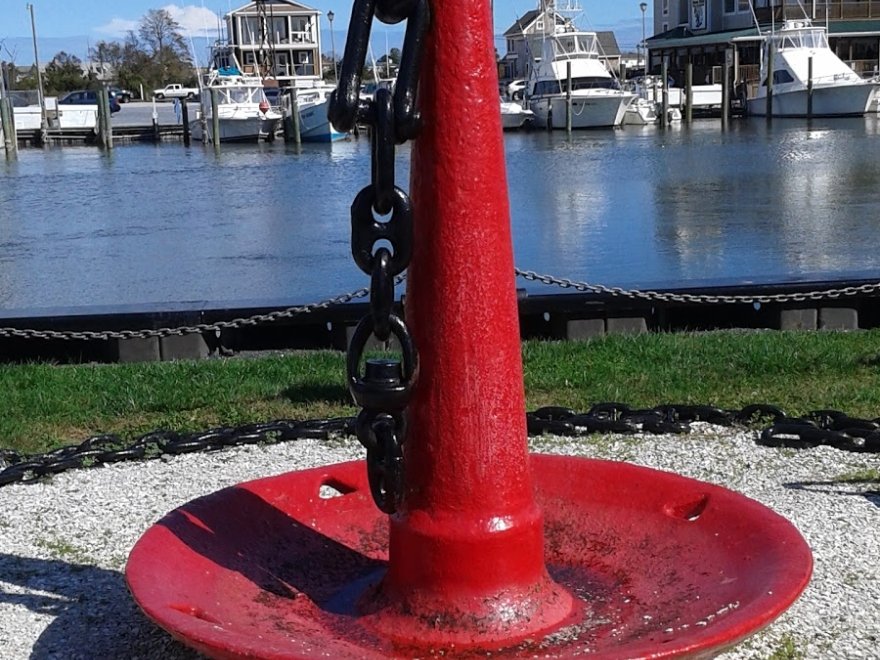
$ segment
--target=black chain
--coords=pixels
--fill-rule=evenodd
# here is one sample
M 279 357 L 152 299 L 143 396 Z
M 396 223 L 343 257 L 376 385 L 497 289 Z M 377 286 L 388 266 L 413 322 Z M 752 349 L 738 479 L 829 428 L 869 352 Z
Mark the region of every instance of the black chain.
M 347 358 L 347 379 L 353 398 L 362 409 L 355 423 L 357 437 L 367 450 L 368 473 L 373 499 L 383 512 L 391 514 L 398 510 L 403 490 L 403 452 L 407 423 L 406 411 L 418 373 L 418 355 L 409 330 L 403 320 L 394 314 L 395 280 L 409 265 L 412 252 L 413 210 L 410 198 L 395 182 L 395 145 L 417 136 L 420 121 L 416 101 L 423 44 L 429 21 L 428 0 L 355 0 L 337 89 L 333 94 L 328 115 L 338 131 L 349 132 L 358 121 L 370 125 L 372 154 L 371 183 L 357 195 L 351 207 L 352 253 L 356 264 L 371 277 L 370 314 L 359 323 L 352 338 Z M 371 103 L 360 100 L 361 75 L 365 64 L 372 24 L 374 17 L 387 24 L 408 20 L 400 66 L 394 90 L 378 89 Z M 396 337 L 401 349 L 402 360 L 366 360 L 365 372 L 361 376 L 361 362 L 372 335 L 382 343 Z M 390 215 L 389 219 L 380 221 L 376 216 Z
M 18 482 L 29 482 L 70 469 L 195 452 L 249 444 L 307 439 L 326 440 L 333 436 L 356 436 L 367 445 L 371 489 L 380 488 L 378 495 L 386 499 L 389 492 L 400 488 L 402 452 L 394 434 L 405 428 L 405 416 L 385 413 L 377 414 L 375 422 L 362 412 L 359 416 L 301 421 L 283 420 L 232 427 L 221 427 L 191 434 L 157 431 L 143 435 L 127 445 L 116 435 L 94 436 L 79 444 L 41 454 L 23 455 L 11 450 L 0 450 L 0 486 Z M 803 449 L 825 445 L 849 452 L 880 453 L 880 419 L 858 419 L 834 410 L 813 411 L 802 417 L 791 417 L 775 406 L 756 404 L 737 410 L 727 410 L 705 405 L 663 405 L 648 409 L 633 409 L 624 403 L 598 403 L 584 414 L 565 407 L 545 407 L 527 414 L 528 431 L 531 436 L 546 434 L 582 437 L 594 433 L 641 434 L 685 434 L 691 432 L 691 422 L 707 422 L 721 426 L 760 427 L 769 423 L 758 436 L 757 442 L 765 446 Z

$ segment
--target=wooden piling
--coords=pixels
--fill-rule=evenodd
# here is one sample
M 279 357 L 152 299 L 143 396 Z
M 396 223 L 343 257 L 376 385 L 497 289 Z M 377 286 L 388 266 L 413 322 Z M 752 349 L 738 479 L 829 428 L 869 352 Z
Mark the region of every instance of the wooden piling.
M 191 144 L 191 140 L 189 116 L 188 105 L 185 99 L 181 99 L 181 111 L 183 134 L 183 140 L 184 146 L 189 147 Z
M 668 57 L 664 57 L 661 69 L 662 87 L 661 126 L 666 127 L 669 123 L 669 93 L 668 72 L 669 64 Z
M 730 67 L 729 59 L 726 55 L 723 67 L 722 92 L 722 126 L 727 127 L 729 123 L 731 111 L 731 90 Z
M 688 124 L 692 123 L 693 119 L 693 63 L 689 61 L 686 66 L 686 81 L 685 85 L 686 97 L 686 111 L 684 120 Z
M 766 101 L 765 105 L 766 117 L 768 121 L 772 119 L 773 111 L 773 77 L 775 61 L 775 55 L 773 47 L 768 48 L 767 76 L 766 81 Z
M 808 119 L 812 119 L 813 117 L 814 84 L 813 76 L 814 70 L 814 59 L 811 55 L 808 59 L 808 76 L 807 99 L 807 115 Z
M 567 60 L 566 63 L 566 131 L 569 135 L 572 131 L 572 75 L 571 60 Z
M 17 139 L 15 129 L 14 116 L 14 112 L 11 99 L 5 95 L 0 98 L 0 119 L 3 131 L 5 150 L 7 159 L 13 160 L 17 158 Z
M 218 110 L 218 105 L 217 90 L 211 87 L 210 92 L 211 113 L 212 129 L 212 143 L 214 146 L 215 150 L 219 150 L 221 137 L 220 134 L 220 124 Z

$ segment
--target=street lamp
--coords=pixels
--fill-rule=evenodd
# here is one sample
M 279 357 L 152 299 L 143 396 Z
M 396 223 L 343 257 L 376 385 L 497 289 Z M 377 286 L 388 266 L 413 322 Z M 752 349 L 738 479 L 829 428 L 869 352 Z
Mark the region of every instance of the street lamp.
M 327 12 L 327 18 L 329 22 L 330 26 L 331 50 L 331 56 L 333 61 L 334 81 L 338 81 L 337 64 L 335 54 L 335 40 L 333 30 L 333 21 L 335 16 L 334 12 L 331 10 Z
M 642 34 L 641 47 L 638 52 L 639 56 L 639 66 L 642 67 L 641 56 L 642 49 L 646 49 L 646 45 L 645 41 L 646 37 L 645 28 L 645 17 L 646 11 L 648 6 L 646 2 L 641 2 L 639 6 L 642 13 Z M 645 53 L 645 66 L 643 71 L 643 75 L 647 75 L 647 53 Z

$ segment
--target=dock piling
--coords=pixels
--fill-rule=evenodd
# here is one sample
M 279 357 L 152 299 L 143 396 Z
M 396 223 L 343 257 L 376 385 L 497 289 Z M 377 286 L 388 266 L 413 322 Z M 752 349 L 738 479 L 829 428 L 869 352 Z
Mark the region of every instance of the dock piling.
M 668 57 L 664 57 L 661 69 L 662 87 L 662 102 L 661 125 L 662 127 L 666 127 L 669 123 L 669 62 Z
M 814 82 L 813 78 L 814 68 L 813 69 L 814 59 L 811 55 L 808 59 L 808 76 L 807 99 L 807 115 L 808 119 L 812 119 L 813 117 Z
M 687 124 L 693 123 L 693 101 L 694 97 L 693 82 L 693 63 L 689 61 L 686 66 L 686 82 L 685 86 L 686 92 L 686 110 L 684 119 Z
M 767 72 L 768 70 L 766 81 L 766 105 L 765 109 L 766 113 L 766 117 L 769 122 L 772 118 L 773 112 L 773 83 L 774 61 L 775 60 L 773 47 L 768 49 Z
M 572 131 L 572 75 L 571 62 L 569 59 L 566 63 L 566 131 L 569 135 Z
M 17 159 L 17 139 L 15 131 L 13 108 L 9 97 L 4 94 L 0 99 L 0 119 L 3 132 L 5 150 L 7 159 L 12 160 Z
M 188 105 L 185 99 L 181 103 L 181 112 L 183 135 L 183 142 L 185 147 L 191 147 L 191 140 L 189 116 Z
M 212 129 L 211 138 L 215 151 L 219 151 L 220 147 L 220 124 L 218 110 L 218 105 L 217 90 L 211 87 L 210 92 L 211 116 Z

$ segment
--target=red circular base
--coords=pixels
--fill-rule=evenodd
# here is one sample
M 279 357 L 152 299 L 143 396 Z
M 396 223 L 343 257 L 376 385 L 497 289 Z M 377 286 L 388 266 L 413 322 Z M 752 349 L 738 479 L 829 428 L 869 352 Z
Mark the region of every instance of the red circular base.
M 545 513 L 547 567 L 554 579 L 586 604 L 575 618 L 547 636 L 506 647 L 499 655 L 513 657 L 594 655 L 607 658 L 662 657 L 718 652 L 768 624 L 796 599 L 810 581 L 812 553 L 795 527 L 769 509 L 732 491 L 672 474 L 620 463 L 540 455 L 531 457 L 538 503 Z M 387 560 L 388 520 L 371 502 L 364 463 L 356 462 L 282 475 L 235 486 L 193 501 L 167 515 L 141 538 L 130 555 L 125 577 L 136 600 L 150 618 L 186 644 L 216 658 L 376 658 L 425 656 L 432 654 L 479 656 L 481 651 L 429 647 L 416 641 L 406 646 L 383 637 L 355 607 L 358 599 L 382 578 Z M 330 486 L 338 496 L 322 498 L 321 486 Z

